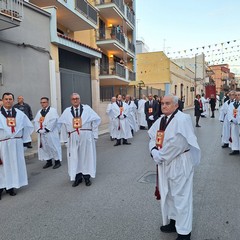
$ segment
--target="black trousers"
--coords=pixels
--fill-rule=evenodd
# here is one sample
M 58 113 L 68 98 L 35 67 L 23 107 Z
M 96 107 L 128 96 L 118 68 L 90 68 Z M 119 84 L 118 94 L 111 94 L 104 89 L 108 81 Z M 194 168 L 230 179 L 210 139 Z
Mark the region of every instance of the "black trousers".
M 89 180 L 90 179 L 90 175 L 89 174 L 85 174 L 79 173 L 76 175 L 76 178 L 81 179 L 79 178 L 84 178 L 84 180 Z
M 148 125 L 148 129 L 150 129 L 154 122 L 154 119 L 153 121 L 148 119 L 147 122 Z

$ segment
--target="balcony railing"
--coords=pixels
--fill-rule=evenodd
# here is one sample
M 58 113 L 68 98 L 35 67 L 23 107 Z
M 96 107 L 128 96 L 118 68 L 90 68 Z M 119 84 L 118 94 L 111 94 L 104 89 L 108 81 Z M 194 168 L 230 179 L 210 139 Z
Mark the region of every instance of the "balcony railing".
M 118 63 L 116 63 L 116 75 L 120 76 L 118 77 L 126 78 L 126 74 L 125 67 L 122 65 Z
M 136 73 L 131 71 L 130 69 L 129 72 L 129 81 L 135 81 L 136 79 Z
M 109 75 L 109 65 L 100 64 L 100 75 Z
M 9 17 L 14 18 L 22 19 L 23 17 L 23 0 L 0 0 L 0 13 L 2 13 L 9 16 Z
M 113 29 L 112 27 L 111 33 L 111 37 L 112 39 L 116 39 L 124 45 L 125 45 L 125 38 L 122 32 L 117 30 L 117 29 L 115 26 Z
M 76 0 L 76 9 L 83 14 L 89 19 L 96 24 L 97 24 L 97 12 L 94 7 L 89 4 L 89 3 L 84 0 Z
M 121 11 L 123 14 L 124 12 L 124 5 L 123 0 L 112 0 L 112 2 L 116 4 Z
M 100 4 L 105 4 L 114 3 L 120 10 L 124 15 L 124 5 L 123 0 L 95 0 L 95 2 L 97 5 Z
M 135 53 L 135 47 L 133 43 L 128 40 L 128 49 L 134 53 Z
M 134 26 L 135 24 L 135 17 L 133 13 L 129 7 L 127 7 L 127 18 Z

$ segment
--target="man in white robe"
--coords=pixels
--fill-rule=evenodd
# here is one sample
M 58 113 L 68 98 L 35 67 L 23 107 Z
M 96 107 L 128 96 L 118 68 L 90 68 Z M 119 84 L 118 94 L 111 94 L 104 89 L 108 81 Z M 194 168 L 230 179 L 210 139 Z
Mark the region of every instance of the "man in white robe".
M 28 180 L 27 176 L 26 165 L 24 155 L 24 150 L 23 143 L 31 142 L 31 135 L 33 131 L 33 125 L 25 114 L 21 111 L 17 109 L 13 108 L 14 96 L 12 93 L 4 93 L 2 98 L 3 102 L 3 106 L 1 107 L 0 120 L 0 200 L 4 188 L 8 194 L 12 196 L 17 195 L 13 188 L 19 188 L 28 184 Z
M 129 109 L 129 115 L 128 119 L 130 126 L 132 134 L 133 136 L 135 131 L 135 134 L 139 129 L 137 122 L 136 115 L 137 107 L 133 101 L 131 101 L 131 99 L 130 95 L 126 95 L 125 102 L 128 105 Z
M 161 205 L 163 224 L 160 229 L 163 232 L 177 232 L 178 236 L 176 240 L 190 240 L 192 228 L 192 209 L 193 205 L 192 194 L 193 182 L 194 166 L 200 163 L 200 149 L 194 132 L 190 115 L 183 113 L 177 109 L 178 107 L 178 97 L 171 95 L 163 97 L 161 104 L 163 114 L 152 126 L 148 132 L 150 139 L 149 148 L 154 160 L 158 164 L 159 180 L 159 184 L 161 196 Z M 161 142 L 158 134 L 160 129 L 160 122 L 161 124 L 161 131 L 164 131 L 164 137 Z M 160 145 L 156 144 L 160 142 Z
M 113 120 L 114 120 L 112 109 L 112 103 L 117 102 L 116 101 L 116 97 L 112 97 L 111 102 L 111 103 L 109 103 L 107 107 L 106 114 L 108 115 L 109 119 L 109 128 L 110 138 L 113 142 L 114 139 L 113 136 L 114 128 L 114 124 Z
M 128 145 L 132 144 L 128 142 L 127 139 L 132 138 L 132 135 L 130 125 L 128 120 L 129 114 L 129 107 L 126 103 L 122 101 L 122 97 L 120 94 L 117 96 L 117 100 L 116 102 L 112 104 L 112 109 L 114 120 L 114 127 L 113 138 L 117 139 L 115 146 L 121 145 L 121 139 L 123 139 L 123 145 Z
M 90 106 L 81 104 L 80 97 L 76 92 L 71 95 L 71 102 L 72 106 L 65 109 L 58 121 L 61 125 L 61 141 L 65 143 L 67 147 L 68 171 L 71 181 L 75 181 L 74 182 L 71 187 L 76 187 L 82 182 L 82 178 L 84 178 L 86 186 L 90 186 L 91 184 L 90 177 L 95 178 L 96 172 L 96 142 L 98 138 L 98 126 L 100 125 L 101 119 L 97 114 Z
M 230 99 L 225 102 L 224 103 L 220 108 L 219 121 L 223 123 L 222 128 L 222 138 L 221 136 L 222 144 L 222 148 L 228 148 L 230 144 L 229 145 L 230 131 L 230 123 L 227 116 L 228 112 L 229 104 L 234 101 L 235 95 L 235 91 L 231 91 L 229 94 Z
M 56 109 L 49 106 L 49 98 L 45 97 L 41 97 L 40 103 L 42 107 L 37 113 L 34 119 L 35 130 L 38 134 L 38 158 L 42 161 L 46 161 L 46 163 L 43 167 L 43 169 L 49 168 L 53 165 L 52 160 L 56 161 L 52 169 L 58 169 L 61 165 L 62 157 L 62 153 L 60 139 L 60 132 L 58 126 L 58 119 L 59 117 Z
M 205 94 L 203 93 L 201 98 L 203 111 L 201 114 L 201 117 L 204 117 L 209 116 L 209 103 L 208 99 L 205 98 Z
M 146 129 L 148 125 L 147 124 L 146 117 L 144 109 L 145 109 L 146 97 L 144 94 L 140 100 L 139 98 L 138 105 L 137 113 L 138 119 L 138 124 L 140 129 L 142 130 Z
M 240 150 L 240 140 L 239 136 L 240 132 L 239 120 L 240 116 L 240 93 L 238 90 L 235 95 L 235 101 L 230 103 L 228 108 L 228 112 L 227 117 L 228 115 L 228 120 L 230 123 L 230 132 L 231 146 L 232 152 L 228 155 L 238 155 Z

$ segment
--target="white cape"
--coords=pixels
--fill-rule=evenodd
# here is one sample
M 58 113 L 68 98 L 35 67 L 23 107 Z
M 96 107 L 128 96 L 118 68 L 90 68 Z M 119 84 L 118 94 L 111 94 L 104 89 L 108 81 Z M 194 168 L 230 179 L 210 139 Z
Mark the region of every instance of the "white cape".
M 132 135 L 130 125 L 128 119 L 130 114 L 129 111 L 129 107 L 124 101 L 123 104 L 123 109 L 122 116 L 126 116 L 127 117 L 122 119 L 117 117 L 120 115 L 120 109 L 116 102 L 112 104 L 113 121 L 114 125 L 113 138 L 120 139 L 127 139 L 132 138 Z
M 199 164 L 201 156 L 200 149 L 198 145 L 196 136 L 195 136 L 190 115 L 178 111 L 165 130 L 165 135 L 162 148 L 159 151 L 162 164 L 158 164 L 159 178 L 159 185 L 161 196 L 161 206 L 163 222 L 163 225 L 167 225 L 170 218 L 176 220 L 176 228 L 178 233 L 186 235 L 192 231 L 192 184 L 194 169 L 194 165 Z M 156 134 L 159 129 L 161 117 L 152 126 L 148 132 L 150 137 L 149 149 L 151 150 L 155 145 Z
M 17 113 L 16 118 L 16 123 L 15 132 L 12 133 L 11 128 L 7 126 L 6 122 L 6 118 L 0 113 L 0 157 L 3 163 L 0 167 L 0 188 L 4 188 L 8 189 L 13 188 L 19 188 L 28 184 L 28 180 L 27 175 L 23 144 L 31 141 L 31 135 L 33 131 L 33 126 L 28 118 L 21 110 L 15 109 Z
M 98 127 L 101 121 L 100 117 L 88 105 L 83 105 L 83 111 L 81 116 L 82 120 L 82 127 L 79 131 L 79 135 L 73 127 L 72 120 L 73 122 L 73 117 L 71 111 L 71 107 L 66 108 L 60 117 L 58 122 L 62 125 L 61 128 L 61 141 L 66 143 L 67 147 L 68 169 L 69 176 L 71 181 L 75 180 L 76 174 L 80 173 L 85 174 L 89 174 L 93 178 L 95 178 L 96 172 L 96 150 L 95 141 L 98 137 Z
M 62 154 L 60 140 L 60 132 L 58 126 L 58 119 L 59 117 L 57 112 L 55 108 L 50 107 L 49 111 L 45 117 L 43 123 L 42 122 L 43 128 L 43 129 L 46 128 L 50 131 L 43 134 L 39 134 L 38 132 L 38 154 L 39 160 L 49 160 L 51 159 L 58 160 L 62 161 Z M 34 124 L 36 133 L 40 128 L 40 124 L 39 121 L 41 116 L 40 112 L 42 111 L 40 110 L 39 110 L 34 119 Z M 40 148 L 40 144 L 41 142 L 41 146 Z

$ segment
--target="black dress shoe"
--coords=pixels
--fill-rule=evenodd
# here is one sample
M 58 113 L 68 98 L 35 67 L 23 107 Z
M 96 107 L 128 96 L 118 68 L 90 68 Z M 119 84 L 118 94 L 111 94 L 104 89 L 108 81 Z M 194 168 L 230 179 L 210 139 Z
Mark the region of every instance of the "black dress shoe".
M 61 165 L 60 160 L 55 160 L 55 165 L 54 163 L 53 169 L 56 169 L 60 167 Z
M 116 146 L 121 145 L 121 140 L 119 139 L 117 139 L 117 142 L 113 145 Z
M 178 234 L 178 236 L 176 240 L 190 240 L 191 234 L 190 232 L 188 235 L 184 235 Z
M 228 148 L 229 146 L 229 144 L 224 144 L 223 143 L 222 148 Z
M 53 164 L 52 165 L 52 160 L 47 160 L 47 163 L 43 166 L 43 170 L 44 169 L 51 167 Z
M 169 233 L 176 232 L 175 221 L 176 220 L 171 219 L 169 224 L 167 225 L 162 226 L 161 225 L 160 230 L 165 233 Z
M 238 155 L 239 153 L 239 151 L 237 150 L 235 150 L 230 153 L 228 154 L 231 155 Z
M 6 190 L 6 194 L 7 193 L 11 196 L 15 196 L 16 195 L 16 191 L 15 193 L 14 188 L 13 188 Z
M 72 187 L 77 187 L 81 182 L 82 184 L 82 174 L 78 173 L 75 178 L 75 180 L 73 184 L 72 183 Z
M 86 179 L 85 182 L 86 187 L 87 186 L 91 186 L 92 183 L 91 183 L 90 179 Z
M 202 127 L 200 125 L 196 125 L 196 127 Z

